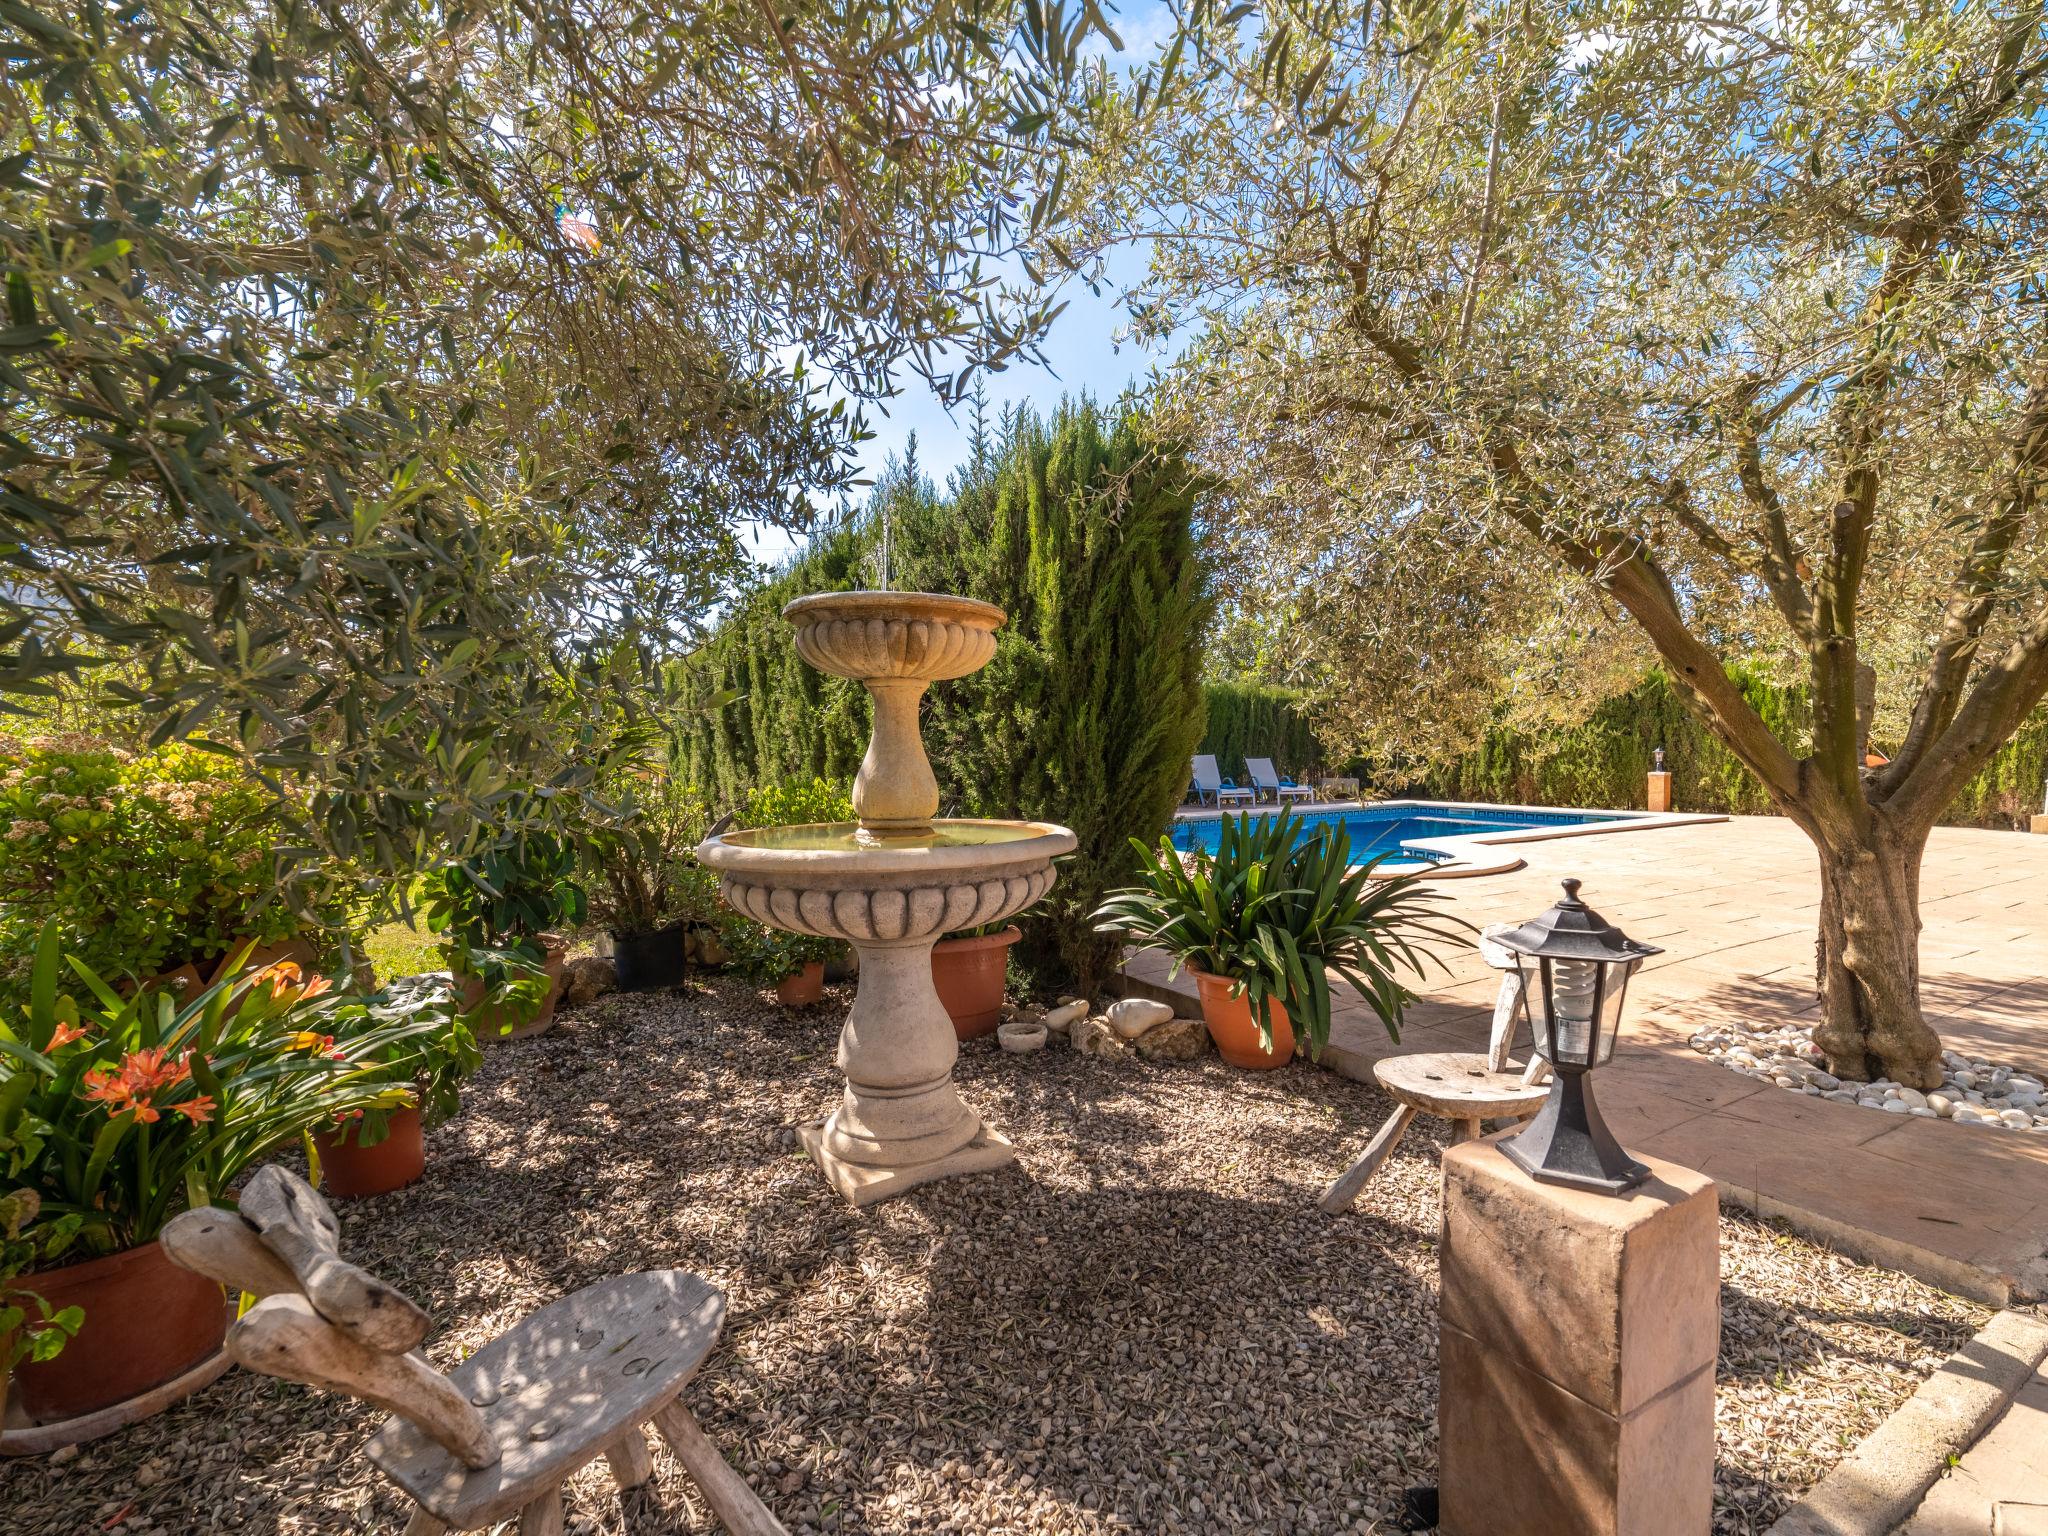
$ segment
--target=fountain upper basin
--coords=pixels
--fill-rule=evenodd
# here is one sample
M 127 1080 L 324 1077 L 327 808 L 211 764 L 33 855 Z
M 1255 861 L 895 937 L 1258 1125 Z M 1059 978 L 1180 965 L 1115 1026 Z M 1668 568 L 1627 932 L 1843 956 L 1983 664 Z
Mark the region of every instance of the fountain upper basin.
M 925 944 L 941 935 L 1005 919 L 1039 900 L 1054 882 L 1053 858 L 1075 849 L 1075 834 L 1055 824 L 961 818 L 936 820 L 929 835 L 865 842 L 853 822 L 775 827 L 729 832 L 706 840 L 697 851 L 700 861 L 720 874 L 722 895 L 735 908 L 771 926 L 858 943 Z

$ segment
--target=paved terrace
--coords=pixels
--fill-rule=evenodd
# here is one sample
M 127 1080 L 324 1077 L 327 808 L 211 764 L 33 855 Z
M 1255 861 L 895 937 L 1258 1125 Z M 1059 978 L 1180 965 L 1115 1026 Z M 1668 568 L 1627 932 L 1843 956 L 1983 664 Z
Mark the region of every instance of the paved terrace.
M 2013 1132 L 1880 1112 L 1798 1095 L 1710 1063 L 1687 1044 L 1697 1029 L 1731 1020 L 1779 1020 L 1812 1012 L 1818 873 L 1810 843 L 1790 824 L 1766 817 L 1533 842 L 1515 848 L 1528 862 L 1515 872 L 1439 882 L 1458 914 L 1477 925 L 1532 917 L 1556 900 L 1563 875 L 1581 876 L 1587 901 L 1633 936 L 1665 948 L 1634 980 L 1619 1052 L 1595 1080 L 1602 1110 L 1626 1146 L 1704 1170 L 1720 1182 L 1723 1198 L 1785 1219 L 1804 1233 L 1995 1304 L 2048 1293 L 2048 1133 Z M 2048 1073 L 2048 836 L 1942 828 L 1934 834 L 1923 871 L 1923 998 L 1931 1022 L 1950 1049 Z M 1406 1051 L 1483 1050 L 1499 979 L 1472 950 L 1424 984 L 1397 1047 L 1355 993 L 1337 1010 L 1326 1067 L 1368 1081 L 1374 1060 Z M 1186 975 L 1167 986 L 1165 957 L 1144 952 L 1126 968 L 1132 986 L 1200 1012 Z M 1336 1177 L 1373 1129 L 1363 1122 L 1329 1152 L 1327 1175 Z

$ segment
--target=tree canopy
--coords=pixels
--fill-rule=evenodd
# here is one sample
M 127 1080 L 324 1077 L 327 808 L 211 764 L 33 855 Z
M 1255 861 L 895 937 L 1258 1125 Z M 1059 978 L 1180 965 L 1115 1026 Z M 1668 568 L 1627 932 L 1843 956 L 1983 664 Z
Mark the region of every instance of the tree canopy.
M 1167 57 L 1103 117 L 1089 215 L 1058 247 L 1077 266 L 1117 238 L 1151 238 L 1152 279 L 1132 300 L 1139 332 L 1198 338 L 1163 381 L 1163 418 L 1191 436 L 1199 463 L 1237 486 L 1224 531 L 1251 544 L 1335 707 L 1364 741 L 1419 740 L 1440 721 L 1471 722 L 1506 677 L 1533 666 L 1550 687 L 1635 673 L 1645 641 L 1773 800 L 1821 843 L 1829 886 L 1830 1050 L 1856 1077 L 1888 1065 L 1923 1078 L 1934 1047 L 1912 1001 L 1913 876 L 1927 827 L 2048 689 L 2048 363 L 2043 282 L 2048 52 L 2038 3 L 1714 5 L 1447 3 L 1223 5 L 1189 0 Z M 1777 740 L 1726 671 L 1747 656 L 1807 675 L 1815 710 L 1810 750 Z M 1873 703 L 1890 762 L 1865 772 L 1865 723 Z
M 0 562 L 0 689 L 15 707 L 85 675 L 159 738 L 193 736 L 314 791 L 303 831 L 324 848 L 385 863 L 433 828 L 458 830 L 544 754 L 565 689 L 659 675 L 638 666 L 719 594 L 739 559 L 732 529 L 744 518 L 796 523 L 852 477 L 863 402 L 916 371 L 957 392 L 970 371 L 1033 352 L 1051 306 L 990 274 L 1061 195 L 1043 151 L 1077 102 L 1076 53 L 1102 17 L 1041 3 L 890 5 L 784 12 L 769 0 L 674 9 L 633 0 L 377 5 L 348 0 L 11 1 L 0 8 Z

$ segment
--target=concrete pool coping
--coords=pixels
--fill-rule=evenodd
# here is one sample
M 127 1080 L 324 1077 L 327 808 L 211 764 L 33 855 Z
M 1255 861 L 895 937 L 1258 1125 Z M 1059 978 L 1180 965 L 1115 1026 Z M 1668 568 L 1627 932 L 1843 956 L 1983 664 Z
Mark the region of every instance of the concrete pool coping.
M 1498 851 L 1506 846 L 1520 843 L 1723 822 L 1729 818 L 1719 814 L 1548 807 L 1478 802 L 1456 802 L 1396 799 L 1236 807 L 1183 808 L 1175 812 L 1174 823 L 1220 820 L 1224 814 L 1272 815 L 1284 810 L 1315 814 L 1342 814 L 1371 809 L 1436 809 L 1524 814 L 1570 812 L 1611 819 L 1573 823 L 1513 827 L 1494 832 L 1404 839 L 1402 847 L 1443 854 L 1446 861 L 1380 864 L 1377 872 L 1386 877 L 1414 873 L 1441 878 L 1465 878 L 1514 871 L 1527 863 L 1522 857 Z

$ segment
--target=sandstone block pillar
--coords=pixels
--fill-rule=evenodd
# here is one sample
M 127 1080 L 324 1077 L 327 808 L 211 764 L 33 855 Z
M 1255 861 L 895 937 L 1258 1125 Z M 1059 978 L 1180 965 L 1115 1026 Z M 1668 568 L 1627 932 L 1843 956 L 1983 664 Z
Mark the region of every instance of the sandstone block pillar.
M 1672 810 L 1671 774 L 1667 771 L 1650 771 L 1647 776 L 1647 809 L 1654 813 L 1666 813 Z
M 1718 1210 L 1714 1183 L 1701 1173 L 1647 1157 L 1651 1178 L 1623 1198 L 1535 1182 L 1502 1154 L 1493 1140 L 1454 1146 L 1444 1159 L 1440 1349 L 1440 1536 L 1706 1536 L 1711 1524 L 1715 1369 L 1719 1337 Z

